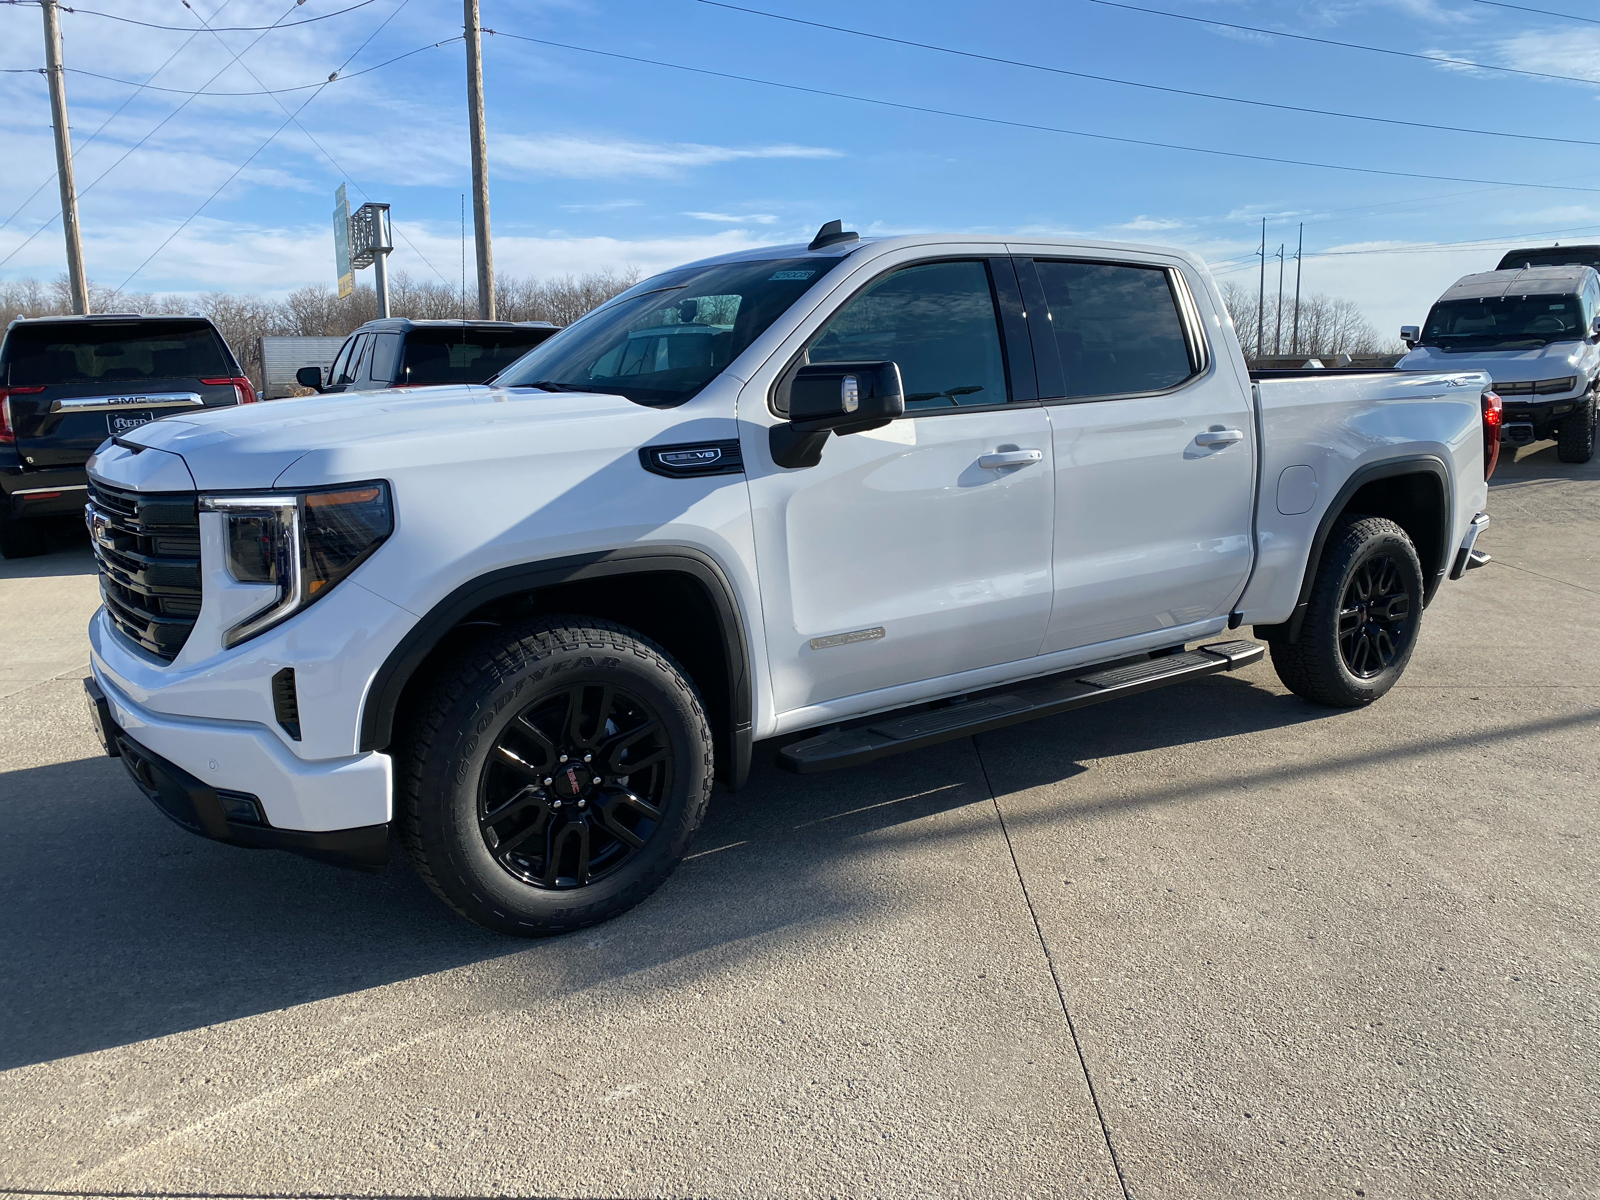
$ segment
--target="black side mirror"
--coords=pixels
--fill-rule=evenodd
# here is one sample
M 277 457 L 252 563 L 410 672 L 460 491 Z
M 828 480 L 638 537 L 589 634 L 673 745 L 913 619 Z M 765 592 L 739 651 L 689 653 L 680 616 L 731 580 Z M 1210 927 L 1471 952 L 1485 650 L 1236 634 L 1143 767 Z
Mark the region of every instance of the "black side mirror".
M 807 364 L 793 369 L 779 383 L 775 397 L 779 411 L 787 411 L 789 423 L 772 427 L 769 437 L 773 460 L 782 467 L 797 468 L 817 465 L 829 433 L 845 435 L 882 427 L 905 412 L 904 390 L 898 365 L 893 362 Z
M 296 373 L 296 381 L 300 386 L 310 388 L 319 393 L 323 391 L 322 370 L 320 366 L 311 365 L 299 368 Z

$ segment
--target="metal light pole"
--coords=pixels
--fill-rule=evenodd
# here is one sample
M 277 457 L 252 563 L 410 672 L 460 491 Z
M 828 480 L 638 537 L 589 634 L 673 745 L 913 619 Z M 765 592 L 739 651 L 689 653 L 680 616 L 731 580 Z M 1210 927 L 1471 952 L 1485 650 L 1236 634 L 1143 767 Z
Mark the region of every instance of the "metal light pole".
M 486 140 L 479 12 L 479 0 L 464 0 L 464 33 L 467 52 L 467 84 L 473 180 L 473 210 L 479 298 L 478 310 L 480 319 L 495 320 L 494 278 L 489 218 L 489 198 L 486 156 Z
M 48 85 L 52 116 L 71 299 L 74 313 L 83 315 L 89 312 L 89 299 L 83 260 L 66 99 L 57 0 L 41 0 L 43 15 Z

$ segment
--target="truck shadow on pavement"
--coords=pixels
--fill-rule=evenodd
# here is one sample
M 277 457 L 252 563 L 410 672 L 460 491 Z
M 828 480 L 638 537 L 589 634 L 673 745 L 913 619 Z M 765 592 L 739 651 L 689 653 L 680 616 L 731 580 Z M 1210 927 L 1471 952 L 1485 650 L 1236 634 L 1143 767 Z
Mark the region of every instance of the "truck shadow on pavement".
M 0 560 L 0 580 L 16 578 L 44 578 L 95 574 L 97 568 L 82 520 L 74 517 L 50 518 L 45 522 L 47 553 L 32 557 Z
M 118 1046 L 407 981 L 416 983 L 429 1023 L 462 1014 L 556 1005 L 587 988 L 680 988 L 806 937 L 826 937 L 937 886 L 937 855 L 983 851 L 982 839 L 998 837 L 993 795 L 978 748 L 1004 758 L 1004 791 L 1061 781 L 1095 768 L 1089 762 L 1339 717 L 1337 713 L 1222 676 L 987 735 L 835 774 L 797 778 L 770 766 L 774 743 L 760 746 L 751 786 L 734 796 L 719 791 L 689 857 L 657 895 L 615 921 L 559 939 L 525 943 L 468 924 L 435 899 L 401 860 L 379 876 L 347 872 L 275 852 L 246 851 L 201 840 L 170 824 L 138 793 L 114 759 L 87 759 L 0 774 L 0 961 L 0 1070 Z M 1149 803 L 1206 802 L 1164 778 L 1151 780 Z M 1068 805 L 1032 822 L 1084 819 Z M 423 977 L 454 972 L 444 987 Z M 1010 832 L 1026 837 L 1027 819 Z

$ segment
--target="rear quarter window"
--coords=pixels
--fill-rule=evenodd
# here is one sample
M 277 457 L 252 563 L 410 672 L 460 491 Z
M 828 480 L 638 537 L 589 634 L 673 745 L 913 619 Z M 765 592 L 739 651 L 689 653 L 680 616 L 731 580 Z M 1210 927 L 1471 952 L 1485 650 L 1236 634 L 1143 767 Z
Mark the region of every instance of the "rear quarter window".
M 0 374 L 9 386 L 48 386 L 60 384 L 119 384 L 234 375 L 236 371 L 218 333 L 208 325 L 157 322 L 97 324 L 51 323 L 12 326 L 0 355 Z

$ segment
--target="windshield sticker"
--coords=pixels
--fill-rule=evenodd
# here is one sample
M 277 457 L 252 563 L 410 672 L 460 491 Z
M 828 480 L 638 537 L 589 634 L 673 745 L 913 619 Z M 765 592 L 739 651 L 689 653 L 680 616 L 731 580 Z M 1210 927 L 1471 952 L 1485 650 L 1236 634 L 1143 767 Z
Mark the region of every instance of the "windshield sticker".
M 779 270 L 769 277 L 769 281 L 799 281 L 808 280 L 818 272 L 814 270 Z
M 1554 311 L 1561 311 L 1565 310 L 1565 304 L 1549 304 L 1549 310 Z

